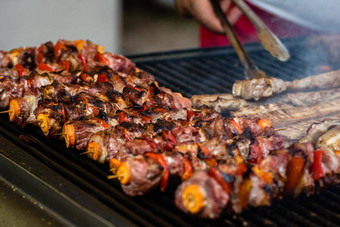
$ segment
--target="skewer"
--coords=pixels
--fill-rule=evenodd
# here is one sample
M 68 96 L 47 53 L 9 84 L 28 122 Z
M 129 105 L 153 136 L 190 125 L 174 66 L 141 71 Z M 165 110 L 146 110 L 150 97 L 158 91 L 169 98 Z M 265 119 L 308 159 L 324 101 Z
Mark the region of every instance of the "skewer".
M 80 155 L 91 154 L 95 153 L 92 151 L 88 151 L 80 153 Z
M 279 131 L 287 129 L 285 128 L 276 128 L 278 129 L 274 129 L 274 131 Z
M 14 111 L 10 110 L 5 110 L 7 111 L 1 111 L 0 114 L 5 113 L 12 113 Z
M 43 123 L 43 121 L 42 120 L 38 120 L 36 121 L 32 121 L 32 124 L 39 124 L 39 125 Z
M 124 176 L 122 175 L 110 175 L 106 178 L 108 179 L 112 179 L 121 178 Z
M 315 75 L 306 77 L 301 79 L 297 79 L 292 81 L 285 81 L 281 79 L 272 77 L 270 78 L 263 78 L 257 79 L 236 81 L 233 86 L 232 93 L 234 97 L 240 97 L 246 100 L 255 99 L 253 100 L 257 101 L 262 98 L 267 97 L 273 96 L 287 91 L 301 91 L 313 89 L 323 90 L 327 90 L 339 87 L 340 85 L 340 70 L 317 74 Z M 254 92 L 254 88 L 256 88 L 256 92 Z
M 52 135 L 60 136 L 64 136 L 64 137 L 68 135 L 65 133 L 56 133 Z

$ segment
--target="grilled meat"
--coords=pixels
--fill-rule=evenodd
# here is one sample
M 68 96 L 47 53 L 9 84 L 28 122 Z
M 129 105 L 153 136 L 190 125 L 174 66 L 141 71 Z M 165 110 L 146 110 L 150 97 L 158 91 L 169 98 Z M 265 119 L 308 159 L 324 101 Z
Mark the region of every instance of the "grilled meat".
M 117 172 L 118 177 L 119 177 L 122 184 L 122 188 L 126 194 L 132 196 L 144 194 L 144 193 L 157 186 L 161 179 L 162 168 L 158 163 L 149 158 L 145 156 L 135 156 L 126 160 L 120 167 Z M 130 171 L 130 169 L 137 170 L 139 171 Z
M 317 75 L 307 77 L 297 80 L 292 81 L 287 84 L 287 89 L 293 91 L 297 90 L 312 89 L 314 88 L 319 89 L 328 89 L 335 88 L 340 86 L 340 79 L 339 75 L 340 71 L 338 69 L 337 71 L 333 71 L 324 73 Z
M 286 195 L 312 194 L 318 186 L 339 182 L 338 175 L 340 170 L 338 149 L 338 127 L 332 128 L 336 121 L 330 121 L 308 131 L 308 143 L 297 143 L 284 150 L 284 139 L 276 133 L 273 127 L 284 126 L 314 119 L 315 115 L 321 114 L 327 116 L 340 113 L 336 108 L 337 100 L 331 99 L 317 106 L 320 109 L 296 108 L 288 104 L 270 105 L 253 109 L 249 107 L 250 101 L 241 102 L 247 107 L 227 118 L 204 106 L 197 109 L 192 108 L 191 101 L 180 94 L 158 85 L 153 76 L 136 68 L 130 60 L 122 56 L 103 52 L 103 48 L 88 41 L 75 41 L 59 40 L 54 46 L 52 42 L 43 43 L 39 48 L 21 48 L 6 52 L 0 52 L 0 64 L 7 68 L 0 71 L 0 82 L 1 106 L 6 107 L 10 101 L 10 118 L 22 126 L 29 122 L 38 124 L 46 136 L 64 137 L 67 147 L 79 150 L 87 149 L 86 154 L 95 161 L 102 163 L 108 162 L 115 178 L 119 180 L 125 193 L 132 196 L 142 195 L 157 187 L 163 191 L 167 189 L 168 183 L 174 181 L 173 186 L 183 181 L 176 192 L 176 203 L 183 211 L 209 218 L 218 218 L 226 209 L 238 213 L 250 206 L 262 206 L 271 204 L 273 200 Z M 301 89 L 300 83 L 314 85 L 307 80 L 288 83 L 272 78 L 267 79 L 254 80 L 249 84 L 241 82 L 239 87 L 235 87 L 235 93 L 247 95 L 256 99 L 289 89 Z M 266 109 L 271 109 L 267 119 L 256 117 Z M 319 97 L 327 96 L 330 92 L 318 93 Z M 225 99 L 232 101 L 231 96 L 223 95 Z M 221 99 L 207 101 L 220 102 Z M 284 119 L 292 116 L 292 120 Z M 330 85 L 326 83 L 321 87 Z
M 257 100 L 265 97 L 269 97 L 275 94 L 278 94 L 286 90 L 291 91 L 297 91 L 311 89 L 327 89 L 336 88 L 340 86 L 340 79 L 339 75 L 340 71 L 332 71 L 313 76 L 310 76 L 302 79 L 291 81 L 286 82 L 280 79 L 274 78 L 265 78 L 255 79 L 240 81 L 236 81 L 233 86 L 232 93 L 235 97 L 241 97 L 246 100 L 252 99 Z
M 316 147 L 318 148 L 321 147 L 325 147 L 334 151 L 340 151 L 340 126 L 334 126 L 336 127 L 332 128 L 320 137 L 318 139 L 316 143 Z
M 248 207 L 266 206 L 271 204 L 274 199 L 279 199 L 285 196 L 296 196 L 303 192 L 307 194 L 314 193 L 318 185 L 333 184 L 339 181 L 339 177 L 335 177 L 339 172 L 339 155 L 328 149 L 319 148 L 315 151 L 311 143 L 295 143 L 289 149 L 276 151 L 265 157 L 260 163 L 248 168 L 241 163 L 237 164 L 233 163 L 221 163 L 217 166 L 208 172 L 200 172 L 196 173 L 177 188 L 175 196 L 175 202 L 178 208 L 187 213 L 191 213 L 204 218 L 218 218 L 223 211 L 228 210 L 239 213 Z M 225 198 L 221 207 L 221 201 L 215 198 Z M 203 182 L 196 180 L 199 178 L 203 179 Z M 214 190 L 215 186 L 221 190 Z M 218 208 L 212 210 L 211 207 Z
M 258 100 L 264 97 L 269 97 L 275 94 L 279 94 L 287 89 L 286 84 L 283 80 L 275 78 L 261 78 L 259 79 L 254 79 L 242 81 L 236 81 L 233 86 L 232 90 L 232 94 L 236 97 L 241 97 L 246 100 L 252 99 L 257 100 Z
M 309 128 L 308 127 L 307 132 L 305 136 L 298 141 L 302 143 L 306 142 L 310 142 L 314 144 L 315 144 L 316 140 L 325 133 L 332 127 L 340 125 L 340 120 L 334 119 L 326 119 L 320 122 L 311 124 Z
M 201 216 L 213 219 L 219 217 L 229 201 L 229 194 L 225 192 L 221 185 L 217 183 L 217 182 L 214 178 L 209 176 L 207 172 L 196 172 L 190 179 L 190 181 L 186 181 L 181 184 L 176 191 L 175 199 L 175 203 L 178 208 L 187 213 L 195 214 L 199 213 Z M 204 197 L 200 198 L 205 193 L 212 195 L 205 198 Z M 196 196 L 199 199 L 195 199 Z
M 82 150 L 86 149 L 87 144 L 91 135 L 97 132 L 107 130 L 110 128 L 109 124 L 103 120 L 97 118 L 93 118 L 89 120 L 84 120 L 68 121 L 64 124 L 63 129 L 63 135 L 66 143 L 66 147 L 75 148 L 78 150 Z
M 236 111 L 240 109 L 245 107 L 252 108 L 273 103 L 279 103 L 292 105 L 297 107 L 304 106 L 309 106 L 317 104 L 321 102 L 337 100 L 340 95 L 340 88 L 335 88 L 333 89 L 317 91 L 293 92 L 287 92 L 279 94 L 273 97 L 256 101 L 246 100 L 239 98 L 235 97 L 230 94 L 223 94 L 201 95 L 196 95 L 192 96 L 192 101 L 193 107 L 198 108 L 205 105 L 211 108 L 217 112 Z
M 270 120 L 274 128 L 287 128 L 287 131 L 283 130 L 279 131 L 279 134 L 284 136 L 292 140 L 297 140 L 302 138 L 310 124 L 323 120 L 325 118 L 337 118 L 340 113 L 339 104 L 337 100 L 332 101 L 323 102 L 316 105 L 305 107 L 295 107 L 290 105 L 284 104 L 270 104 L 265 106 L 261 106 L 254 108 L 243 108 L 239 111 L 232 112 L 232 117 L 243 116 L 250 118 L 256 116 L 261 116 L 265 118 Z M 297 132 L 293 134 L 288 131 L 293 130 Z

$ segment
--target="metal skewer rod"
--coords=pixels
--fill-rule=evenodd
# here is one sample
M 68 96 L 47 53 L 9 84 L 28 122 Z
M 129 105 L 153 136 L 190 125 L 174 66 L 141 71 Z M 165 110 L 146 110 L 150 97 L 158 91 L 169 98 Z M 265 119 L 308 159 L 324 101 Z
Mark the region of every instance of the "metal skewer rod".
M 245 74 L 246 78 L 260 78 L 267 77 L 267 75 L 262 71 L 257 68 L 257 67 L 251 60 L 237 36 L 232 26 L 226 17 L 220 6 L 218 1 L 216 0 L 210 0 L 216 15 L 219 19 L 225 31 L 225 33 L 227 37 L 230 41 L 234 48 L 242 64 L 244 65 L 245 69 Z

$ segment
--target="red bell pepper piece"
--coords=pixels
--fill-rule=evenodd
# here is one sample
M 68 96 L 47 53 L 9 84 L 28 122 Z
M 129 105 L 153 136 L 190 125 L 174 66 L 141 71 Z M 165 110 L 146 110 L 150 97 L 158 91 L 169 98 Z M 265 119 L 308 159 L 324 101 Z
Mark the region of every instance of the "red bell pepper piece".
M 69 71 L 70 67 L 70 62 L 66 60 L 62 60 L 64 61 L 60 61 L 58 64 L 63 67 L 66 71 Z
M 42 63 L 44 60 L 44 55 L 42 53 L 38 53 L 36 58 L 38 63 Z
M 59 40 L 55 46 L 54 47 L 54 51 L 53 49 L 54 53 L 54 56 L 56 60 L 58 60 L 61 54 L 64 47 L 64 46 Z
M 143 115 L 141 115 L 141 117 L 145 122 L 146 123 L 150 123 L 151 122 L 151 118 Z
M 98 52 L 97 52 L 94 57 L 94 60 L 105 64 L 108 65 L 110 65 L 110 61 L 102 54 Z
M 38 66 L 39 70 L 53 72 L 55 71 L 48 65 L 43 63 L 39 63 Z
M 27 81 L 28 88 L 29 87 L 33 88 L 32 87 L 32 82 L 29 78 Z
M 117 114 L 119 118 L 119 123 L 126 122 L 132 122 L 132 120 L 130 116 L 126 113 L 123 111 L 118 112 Z
M 43 44 L 37 49 L 37 53 L 36 57 L 37 55 L 36 59 L 38 63 L 42 63 L 44 60 L 44 53 L 43 55 L 44 49 L 44 44 Z
M 20 64 L 16 64 L 15 66 L 18 72 L 19 76 L 20 77 L 24 75 L 25 73 L 25 68 L 19 63 Z
M 166 143 L 165 148 L 168 150 L 172 150 L 174 145 L 177 143 L 177 142 L 174 136 L 171 132 L 172 131 L 168 131 L 164 130 L 162 132 L 162 136 L 165 141 L 166 139 Z
M 159 164 L 163 167 L 163 173 L 161 181 L 161 185 L 160 187 L 161 191 L 165 191 L 166 188 L 168 183 L 169 173 L 168 167 L 166 162 L 164 158 L 161 154 L 149 152 L 147 152 L 146 155 L 147 156 Z
M 110 81 L 109 80 L 109 79 L 106 73 L 102 73 L 98 76 L 97 81 L 97 82 L 101 82 L 102 83 Z
M 287 174 L 286 172 L 287 178 L 287 179 L 284 190 L 286 194 L 292 194 L 294 191 L 297 185 L 304 167 L 304 161 L 303 157 L 299 156 L 295 157 L 292 157 L 292 158 L 289 163 L 287 169 Z
M 97 120 L 101 123 L 105 130 L 108 130 L 110 127 L 107 122 L 101 119 L 97 118 L 93 118 L 91 119 L 96 119 Z
M 166 150 L 171 151 L 173 148 L 173 144 L 169 141 L 167 141 L 165 146 Z
M 143 104 L 142 108 L 139 109 L 138 112 L 142 112 L 146 110 L 147 110 L 147 108 L 146 104 Z
M 182 180 L 185 180 L 189 178 L 192 174 L 192 167 L 190 162 L 187 157 L 183 157 L 183 164 L 184 172 L 182 176 Z
M 88 72 L 88 67 L 85 56 L 80 53 L 79 52 L 79 57 L 81 61 L 82 66 L 83 65 L 85 73 L 86 72 Z
M 321 150 L 315 150 L 314 153 L 314 161 L 312 167 L 312 173 L 314 180 L 318 180 L 324 176 L 323 168 L 322 167 L 322 163 L 323 151 Z
M 147 89 L 139 88 L 135 85 L 133 86 L 128 86 L 134 89 L 139 92 L 147 91 L 145 90 Z
M 242 134 L 243 132 L 242 128 L 238 125 L 240 124 L 237 124 L 235 120 L 231 119 L 229 119 L 230 121 L 235 127 L 238 131 L 238 134 Z
M 211 168 L 209 172 L 208 171 L 208 175 L 214 178 L 227 194 L 229 195 L 231 190 L 230 191 L 230 186 L 228 184 L 224 179 L 220 171 L 215 168 Z
M 171 132 L 170 130 L 168 136 L 169 134 L 169 140 L 174 144 L 178 143 L 177 142 L 174 136 Z
M 81 79 L 86 82 L 87 80 L 87 75 L 83 73 L 80 75 L 80 77 Z
M 66 116 L 65 107 L 63 106 L 61 110 L 61 114 L 63 115 L 63 121 L 65 124 L 66 120 Z
M 236 174 L 239 175 L 243 175 L 247 170 L 247 166 L 243 163 L 239 163 L 237 167 L 237 169 Z
M 94 106 L 89 106 L 90 110 L 91 109 L 94 116 L 97 116 L 100 112 L 98 108 Z
M 199 147 L 205 156 L 207 157 L 211 156 L 210 153 L 211 155 L 211 151 L 206 147 L 201 144 L 199 144 Z
M 189 110 L 187 110 L 187 121 L 189 121 L 193 120 L 198 117 L 202 115 L 202 113 L 200 112 Z
M 187 110 L 187 121 L 190 121 L 192 116 L 193 116 L 194 112 L 195 111 L 189 110 Z
M 158 147 L 156 143 L 152 140 L 146 139 L 146 141 L 147 141 L 149 146 L 151 147 L 153 151 L 157 151 Z

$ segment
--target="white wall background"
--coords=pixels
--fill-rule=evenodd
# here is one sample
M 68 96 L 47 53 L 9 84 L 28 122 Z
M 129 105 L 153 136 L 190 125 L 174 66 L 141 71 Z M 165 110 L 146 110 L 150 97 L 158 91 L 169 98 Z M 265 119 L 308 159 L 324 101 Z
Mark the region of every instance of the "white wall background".
M 88 39 L 95 43 L 102 45 L 107 52 L 120 53 L 120 44 L 122 5 L 121 0 L 0 0 L 0 50 L 8 50 L 22 46 L 37 46 L 47 41 L 51 41 L 55 42 L 58 39 L 66 39 L 70 40 L 83 39 Z

